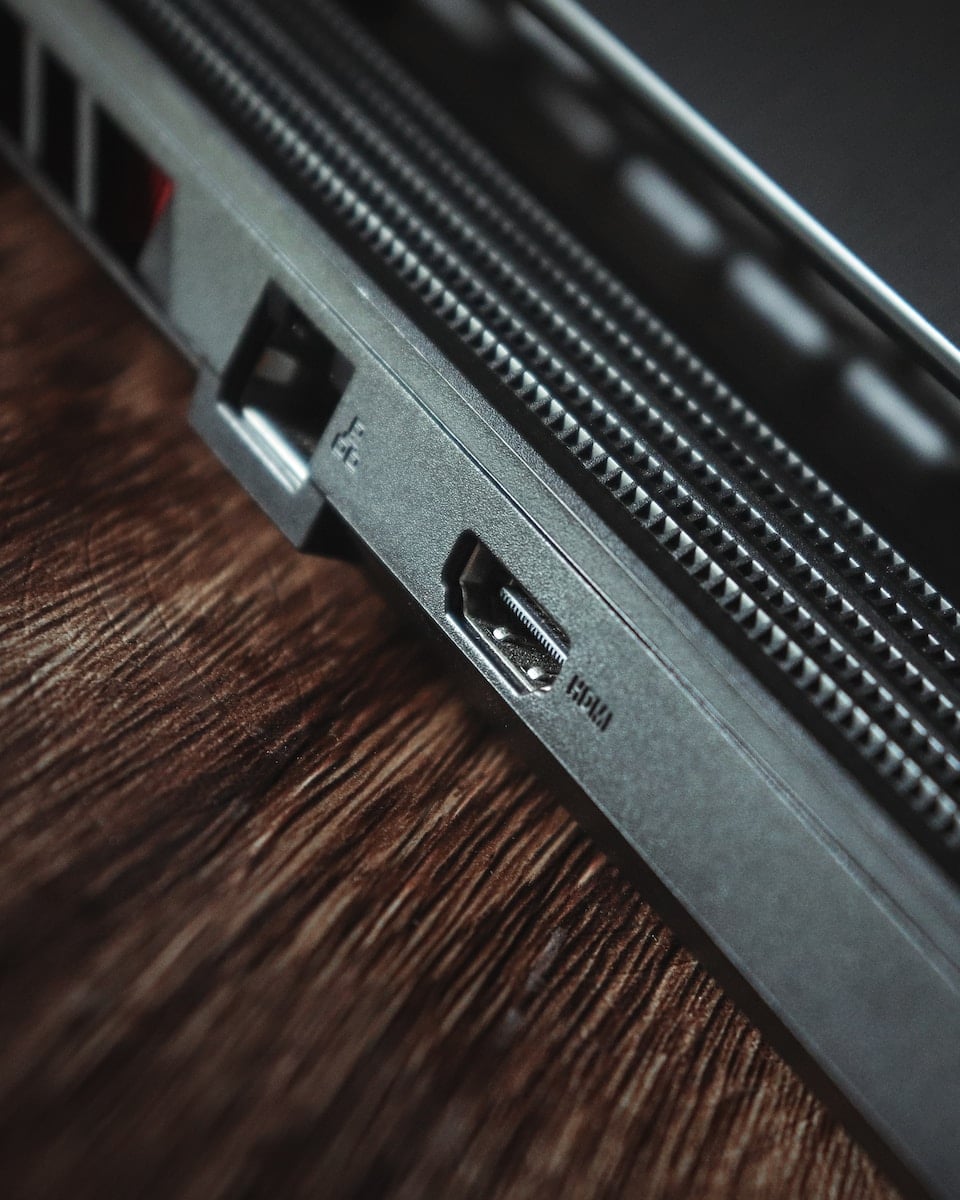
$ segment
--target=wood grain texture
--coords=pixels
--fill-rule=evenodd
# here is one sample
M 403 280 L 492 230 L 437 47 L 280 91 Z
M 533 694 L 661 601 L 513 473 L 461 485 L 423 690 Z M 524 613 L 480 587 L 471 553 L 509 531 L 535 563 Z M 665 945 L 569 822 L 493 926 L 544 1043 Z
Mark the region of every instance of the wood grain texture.
M 462 706 L 455 686 L 351 567 L 297 557 L 184 426 L 190 372 L 21 184 L 0 174 L 0 556 L 0 1172 L 4 1195 L 22 1197 L 396 1196 L 892 1198 L 890 1187 L 643 901 L 598 854 L 515 752 Z

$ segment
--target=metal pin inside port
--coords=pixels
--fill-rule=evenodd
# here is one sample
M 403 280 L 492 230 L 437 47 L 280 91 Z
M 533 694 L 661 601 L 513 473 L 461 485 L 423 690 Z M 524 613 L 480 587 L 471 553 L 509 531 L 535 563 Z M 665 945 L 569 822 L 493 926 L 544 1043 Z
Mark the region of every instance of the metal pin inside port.
M 501 670 L 512 686 L 527 691 L 546 691 L 552 686 L 569 654 L 570 641 L 562 627 L 478 538 L 470 534 L 458 543 L 448 563 L 446 576 L 448 614 L 472 640 Z

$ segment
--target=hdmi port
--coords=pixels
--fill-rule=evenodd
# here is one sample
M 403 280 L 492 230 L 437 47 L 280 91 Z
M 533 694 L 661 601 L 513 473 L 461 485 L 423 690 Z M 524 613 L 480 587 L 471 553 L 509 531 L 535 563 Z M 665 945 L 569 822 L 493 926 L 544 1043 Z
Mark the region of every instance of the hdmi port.
M 448 615 L 500 670 L 512 687 L 525 691 L 546 691 L 553 685 L 569 653 L 570 641 L 562 626 L 531 595 L 486 545 L 473 535 L 469 534 L 460 539 L 448 561 L 445 577 Z

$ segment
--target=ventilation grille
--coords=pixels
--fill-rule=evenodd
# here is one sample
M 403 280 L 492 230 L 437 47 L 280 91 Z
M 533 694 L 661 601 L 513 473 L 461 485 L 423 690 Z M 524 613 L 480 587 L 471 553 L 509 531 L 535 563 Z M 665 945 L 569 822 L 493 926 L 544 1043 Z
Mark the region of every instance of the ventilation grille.
M 960 697 L 956 611 L 675 337 L 620 281 L 466 135 L 338 8 L 321 0 L 276 0 L 267 7 L 247 0 L 113 0 L 335 236 L 350 248 L 566 476 L 592 496 L 598 509 L 891 809 L 954 872 L 960 859 Z

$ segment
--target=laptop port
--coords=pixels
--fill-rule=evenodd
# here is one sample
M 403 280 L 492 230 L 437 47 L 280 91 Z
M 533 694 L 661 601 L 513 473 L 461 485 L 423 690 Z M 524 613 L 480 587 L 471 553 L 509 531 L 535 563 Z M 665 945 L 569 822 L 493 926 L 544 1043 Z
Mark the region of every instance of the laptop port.
M 47 176 L 66 200 L 73 202 L 75 189 L 77 145 L 77 82 L 59 60 L 47 51 L 43 58 L 43 125 L 40 153 L 40 165 Z
M 308 464 L 353 374 L 353 366 L 335 346 L 277 286 L 268 285 L 225 372 L 221 398 L 241 416 L 275 471 L 294 488 L 308 478 Z
M 569 654 L 570 640 L 563 628 L 478 537 L 467 533 L 458 542 L 448 561 L 445 574 L 447 614 L 461 630 L 501 672 L 513 688 L 524 691 L 546 691 L 553 685 Z
M 0 5 L 0 126 L 18 142 L 23 136 L 23 104 L 25 37 L 23 24 L 4 7 Z
M 172 201 L 175 189 L 175 183 L 105 111 L 98 111 L 96 127 L 96 171 L 93 227 L 105 246 L 125 266 L 135 273 L 140 269 L 142 256 L 152 235 L 157 231 Z

